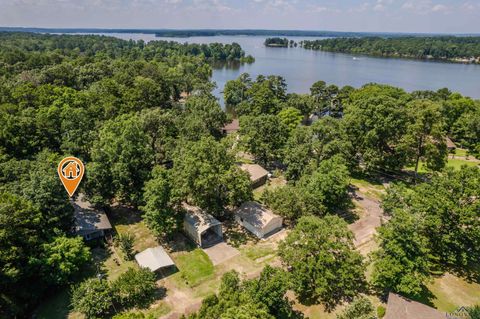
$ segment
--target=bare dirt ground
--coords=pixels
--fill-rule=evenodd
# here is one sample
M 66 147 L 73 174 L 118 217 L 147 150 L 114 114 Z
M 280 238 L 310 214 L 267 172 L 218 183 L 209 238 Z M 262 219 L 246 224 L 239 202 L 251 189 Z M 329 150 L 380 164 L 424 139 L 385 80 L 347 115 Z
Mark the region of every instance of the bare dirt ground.
M 356 191 L 354 194 L 354 200 L 363 211 L 361 217 L 353 223 L 349 225 L 349 229 L 354 233 L 355 238 L 354 243 L 358 250 L 364 255 L 370 253 L 375 246 L 374 239 L 376 232 L 376 228 L 380 226 L 384 217 L 383 212 L 380 206 L 380 202 L 376 199 L 368 196 L 360 191 Z

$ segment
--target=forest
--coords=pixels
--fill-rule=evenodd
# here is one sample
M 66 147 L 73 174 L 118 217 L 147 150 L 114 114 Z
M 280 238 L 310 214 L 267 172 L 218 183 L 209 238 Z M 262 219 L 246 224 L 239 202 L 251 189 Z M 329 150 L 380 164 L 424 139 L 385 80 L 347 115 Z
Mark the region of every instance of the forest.
M 368 55 L 386 57 L 445 60 L 459 62 L 465 62 L 480 63 L 480 37 L 441 36 L 431 37 L 412 36 L 398 37 L 376 37 L 353 37 L 349 38 L 345 37 L 319 40 L 305 40 L 300 43 L 306 49 Z
M 259 201 L 283 217 L 290 231 L 277 250 L 283 267 L 265 267 L 258 278 L 241 280 L 235 271 L 223 274 L 218 293 L 205 297 L 199 310 L 189 318 L 235 318 L 240 311 L 247 318 L 303 318 L 284 294 L 290 289 L 303 304 L 323 304 L 327 310 L 350 301 L 342 319 L 356 318 L 354 309 L 361 308 L 365 317 L 373 312 L 373 306 L 360 294 L 370 292 L 382 297 L 391 290 L 412 297 L 420 296 L 431 277 L 451 271 L 468 279 L 477 277 L 480 254 L 480 200 L 480 168 L 476 167 L 446 168 L 448 153 L 446 136 L 467 150 L 469 156 L 480 156 L 480 102 L 448 90 L 410 92 L 382 84 L 367 84 L 359 88 L 339 87 L 320 81 L 313 84 L 309 94 L 287 93 L 287 82 L 280 76 L 261 75 L 253 79 L 246 73 L 224 85 L 224 100 L 231 113 L 226 113 L 212 94 L 211 60 L 241 59 L 246 55 L 238 44 L 195 45 L 161 41 L 126 41 L 104 36 L 54 35 L 0 32 L 0 317 L 27 317 L 45 297 L 63 288 L 71 289 L 72 309 L 90 318 L 144 318 L 128 312 L 149 305 L 155 297 L 155 276 L 147 269 L 130 269 L 113 279 L 84 276 L 92 258 L 92 248 L 73 233 L 73 209 L 56 173 L 56 166 L 64 156 L 73 155 L 84 161 L 86 174 L 79 190 L 94 204 L 107 210 L 117 202 L 141 213 L 142 220 L 161 243 L 168 243 L 181 229 L 182 203 L 194 204 L 222 221 L 241 203 L 254 199 L 248 175 L 237 166 L 239 152 L 251 154 L 255 162 L 286 178 L 286 185 L 265 191 Z M 390 221 L 379 228 L 378 249 L 372 254 L 373 272 L 370 280 L 365 277 L 366 259 L 356 251 L 345 213 L 351 208 L 350 181 L 353 176 L 382 176 L 386 174 L 394 179 L 381 202 Z M 241 122 L 238 137 L 225 135 L 221 129 L 235 117 Z M 131 247 L 130 238 L 117 238 L 121 247 Z

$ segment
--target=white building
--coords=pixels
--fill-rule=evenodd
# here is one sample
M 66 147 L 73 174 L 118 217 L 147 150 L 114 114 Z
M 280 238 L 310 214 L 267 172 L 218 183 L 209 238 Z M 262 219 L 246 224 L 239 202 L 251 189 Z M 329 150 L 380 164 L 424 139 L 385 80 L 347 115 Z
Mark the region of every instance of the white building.
M 276 232 L 282 228 L 283 221 L 282 217 L 275 214 L 260 204 L 256 202 L 245 202 L 236 210 L 235 214 L 235 218 L 237 222 L 255 235 L 260 238 L 269 237 L 267 236 Z

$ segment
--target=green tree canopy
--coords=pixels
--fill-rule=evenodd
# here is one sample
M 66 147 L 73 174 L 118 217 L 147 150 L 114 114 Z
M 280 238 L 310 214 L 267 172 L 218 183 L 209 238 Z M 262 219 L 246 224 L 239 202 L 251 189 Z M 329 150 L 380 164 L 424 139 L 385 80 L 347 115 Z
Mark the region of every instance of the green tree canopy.
M 323 303 L 327 308 L 332 309 L 336 304 L 354 297 L 361 291 L 365 283 L 363 259 L 361 255 L 353 249 L 353 235 L 347 228 L 347 223 L 337 216 L 327 216 L 323 218 L 308 216 L 299 219 L 297 224 L 293 230 L 279 246 L 279 254 L 283 263 L 291 269 L 292 287 L 301 302 Z

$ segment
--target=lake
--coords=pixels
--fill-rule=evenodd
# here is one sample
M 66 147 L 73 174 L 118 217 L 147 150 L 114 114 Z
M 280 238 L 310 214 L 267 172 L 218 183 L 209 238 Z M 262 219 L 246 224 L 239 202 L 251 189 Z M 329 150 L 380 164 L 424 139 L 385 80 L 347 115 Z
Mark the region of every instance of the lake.
M 227 65 L 214 65 L 213 80 L 218 85 L 215 94 L 222 100 L 221 92 L 226 82 L 236 78 L 242 73 L 247 72 L 254 78 L 259 74 L 268 75 L 279 75 L 285 78 L 288 85 L 288 92 L 307 93 L 312 84 L 319 80 L 339 86 L 350 85 L 356 87 L 372 82 L 387 84 L 403 88 L 408 91 L 419 90 L 436 90 L 446 87 L 461 94 L 475 98 L 480 98 L 480 65 L 399 59 L 358 56 L 347 54 L 306 50 L 302 48 L 269 48 L 262 45 L 266 37 L 260 36 L 223 36 L 179 38 L 166 38 L 156 37 L 151 34 L 109 34 L 123 39 L 163 40 L 194 43 L 207 43 L 214 42 L 227 43 L 236 42 L 240 44 L 247 54 L 254 56 L 256 60 L 254 64 L 243 64 L 235 63 Z M 306 39 L 305 37 L 287 37 L 297 42 Z

